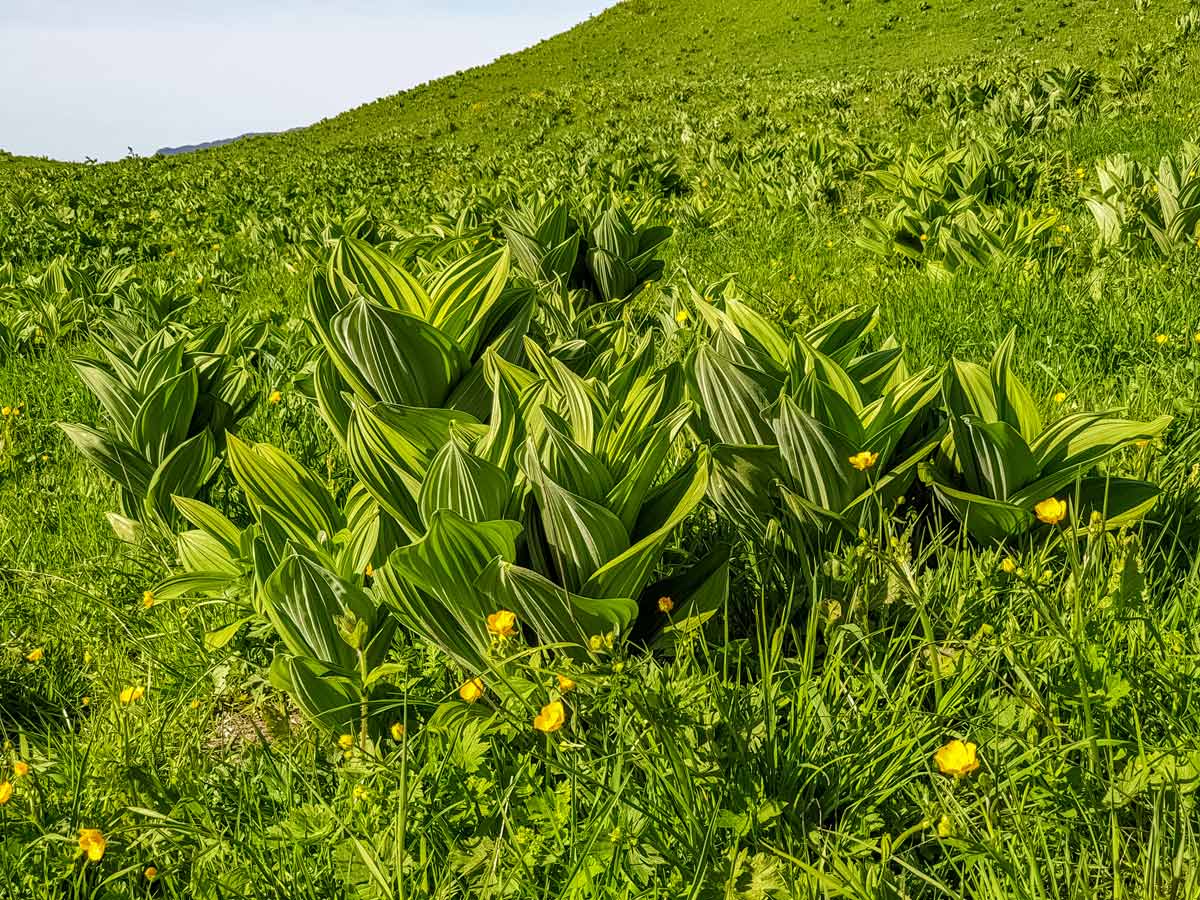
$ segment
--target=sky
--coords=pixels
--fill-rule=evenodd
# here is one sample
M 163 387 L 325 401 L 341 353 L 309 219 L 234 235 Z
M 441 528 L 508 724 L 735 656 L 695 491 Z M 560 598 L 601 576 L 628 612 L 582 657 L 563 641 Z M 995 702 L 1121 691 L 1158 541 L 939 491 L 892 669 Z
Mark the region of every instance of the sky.
M 392 0 L 43 0 L 0 0 L 0 148 L 11 153 L 74 161 L 119 159 L 129 154 L 150 155 L 159 148 L 204 142 L 256 131 L 274 131 L 305 125 L 453 72 L 479 65 L 565 30 L 612 4 L 603 0 Z

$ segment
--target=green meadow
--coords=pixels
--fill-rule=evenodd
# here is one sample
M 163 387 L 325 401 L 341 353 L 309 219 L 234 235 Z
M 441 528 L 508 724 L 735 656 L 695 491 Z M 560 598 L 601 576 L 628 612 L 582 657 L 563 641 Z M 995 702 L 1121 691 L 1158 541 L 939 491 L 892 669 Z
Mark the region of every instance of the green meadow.
M 179 156 L 83 164 L 0 156 L 0 898 L 345 898 L 379 900 L 474 898 L 917 898 L 1200 898 L 1200 78 L 1200 6 L 1162 0 L 741 2 L 626 0 L 568 32 L 521 52 L 294 131 Z

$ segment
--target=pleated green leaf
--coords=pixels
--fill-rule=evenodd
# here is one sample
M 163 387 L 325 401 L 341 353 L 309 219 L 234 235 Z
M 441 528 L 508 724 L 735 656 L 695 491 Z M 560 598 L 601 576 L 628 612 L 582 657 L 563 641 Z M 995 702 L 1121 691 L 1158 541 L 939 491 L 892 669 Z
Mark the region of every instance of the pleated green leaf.
M 141 498 L 145 496 L 154 473 L 151 467 L 136 450 L 123 442 L 109 437 L 89 427 L 82 425 L 59 423 L 60 427 L 81 453 L 130 495 Z
M 766 373 L 738 365 L 705 346 L 698 349 L 693 362 L 691 375 L 698 402 L 703 410 L 704 420 L 718 442 L 729 444 L 750 445 L 769 445 L 775 442 L 770 426 L 763 417 L 763 411 L 778 398 L 783 383 Z
M 151 465 L 157 466 L 186 439 L 198 399 L 198 384 L 196 370 L 189 369 L 158 384 L 147 396 L 137 411 L 130 430 L 131 442 Z
M 325 346 L 339 371 L 355 389 L 360 399 L 415 406 L 440 406 L 469 366 L 469 361 L 461 349 L 446 335 L 416 316 L 383 307 L 360 296 L 342 309 L 321 331 Z
M 152 476 L 145 495 L 145 506 L 147 514 L 156 514 L 164 523 L 173 524 L 177 519 L 172 499 L 173 495 L 194 496 L 212 475 L 215 443 L 209 430 L 202 430 L 195 436 L 176 447 L 157 468 Z
M 965 444 L 957 444 L 960 459 L 970 456 L 970 469 L 979 473 L 981 483 L 974 492 L 981 492 L 985 488 L 989 497 L 1003 501 L 1011 500 L 1019 491 L 1037 478 L 1038 467 L 1033 456 L 1019 432 L 1007 422 L 986 422 L 974 416 L 963 416 L 961 433 L 967 437 Z
M 231 471 L 244 492 L 257 518 L 262 519 L 264 511 L 272 513 L 287 524 L 290 532 L 314 537 L 322 533 L 331 538 L 343 525 L 342 515 L 325 485 L 312 473 L 283 451 L 266 444 L 251 444 L 231 435 L 228 439 L 228 458 Z
M 543 468 L 533 447 L 526 447 L 523 470 L 536 500 L 536 511 L 555 572 L 569 591 L 578 592 L 597 570 L 629 547 L 629 536 L 620 519 L 602 506 L 570 492 L 550 478 Z
M 705 497 L 709 480 L 708 454 L 702 451 L 693 460 L 657 491 L 642 508 L 637 527 L 638 540 L 619 555 L 612 558 L 590 576 L 580 593 L 592 597 L 638 597 L 658 565 L 665 545 L 674 531 Z
M 599 598 L 575 594 L 535 572 L 497 558 L 481 575 L 477 583 L 478 590 L 493 598 L 498 608 L 512 609 L 522 624 L 530 626 L 542 643 L 572 645 L 571 654 L 578 657 L 584 655 L 589 637 L 616 631 L 625 635 L 638 614 L 637 602 L 627 597 Z
M 467 520 L 476 523 L 501 519 L 508 507 L 512 486 L 509 478 L 501 468 L 467 451 L 453 435 L 432 460 L 420 489 L 418 503 L 423 521 L 431 522 L 435 513 L 444 510 L 452 511 Z
M 1118 418 L 1105 412 L 1071 414 L 1046 427 L 1033 443 L 1032 450 L 1039 468 L 1047 472 L 1090 466 L 1123 447 L 1137 442 L 1150 440 L 1162 433 L 1171 423 L 1173 417 L 1163 416 L 1146 423 Z
M 416 278 L 395 260 L 367 242 L 351 237 L 343 237 L 335 243 L 329 259 L 328 270 L 330 281 L 335 283 L 339 278 L 357 286 L 363 294 L 394 310 L 406 313 L 420 319 L 425 319 L 432 306 L 432 302 Z
M 961 522 L 968 533 L 977 540 L 985 542 L 1003 541 L 1027 531 L 1035 521 L 1032 511 L 1012 504 L 960 490 L 936 478 L 932 484 L 937 498 Z
M 790 474 L 792 484 L 798 494 L 821 509 L 840 514 L 866 485 L 866 475 L 853 468 L 849 461 L 850 457 L 861 451 L 872 449 L 850 443 L 845 437 L 804 412 L 789 397 L 783 397 L 772 411 L 772 426 L 782 459 Z

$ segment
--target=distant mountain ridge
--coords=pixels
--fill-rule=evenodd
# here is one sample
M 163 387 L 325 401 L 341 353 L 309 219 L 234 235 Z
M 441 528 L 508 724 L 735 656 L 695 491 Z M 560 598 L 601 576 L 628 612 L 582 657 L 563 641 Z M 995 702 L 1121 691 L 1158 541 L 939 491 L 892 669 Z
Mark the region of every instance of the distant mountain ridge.
M 279 134 L 285 132 L 249 132 L 234 137 L 195 144 L 161 148 L 154 152 L 156 156 L 168 156 L 184 154 L 202 150 L 214 148 L 226 145 L 249 138 Z M 286 129 L 292 131 L 298 129 Z

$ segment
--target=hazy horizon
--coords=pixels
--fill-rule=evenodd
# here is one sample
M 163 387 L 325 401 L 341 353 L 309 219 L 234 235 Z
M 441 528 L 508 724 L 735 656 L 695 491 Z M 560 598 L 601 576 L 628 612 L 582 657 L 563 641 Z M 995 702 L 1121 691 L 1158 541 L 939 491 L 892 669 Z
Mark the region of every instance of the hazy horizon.
M 403 2 L 381 12 L 362 0 L 340 4 L 338 10 L 307 0 L 283 10 L 264 0 L 184 0 L 165 10 L 149 0 L 0 0 L 0 80 L 14 88 L 0 94 L 0 148 L 15 154 L 79 161 L 89 158 L 106 161 L 157 150 L 303 126 L 440 77 L 489 62 L 565 30 L 612 4 L 611 0 L 531 0 L 523 3 L 458 0 L 449 3 Z

